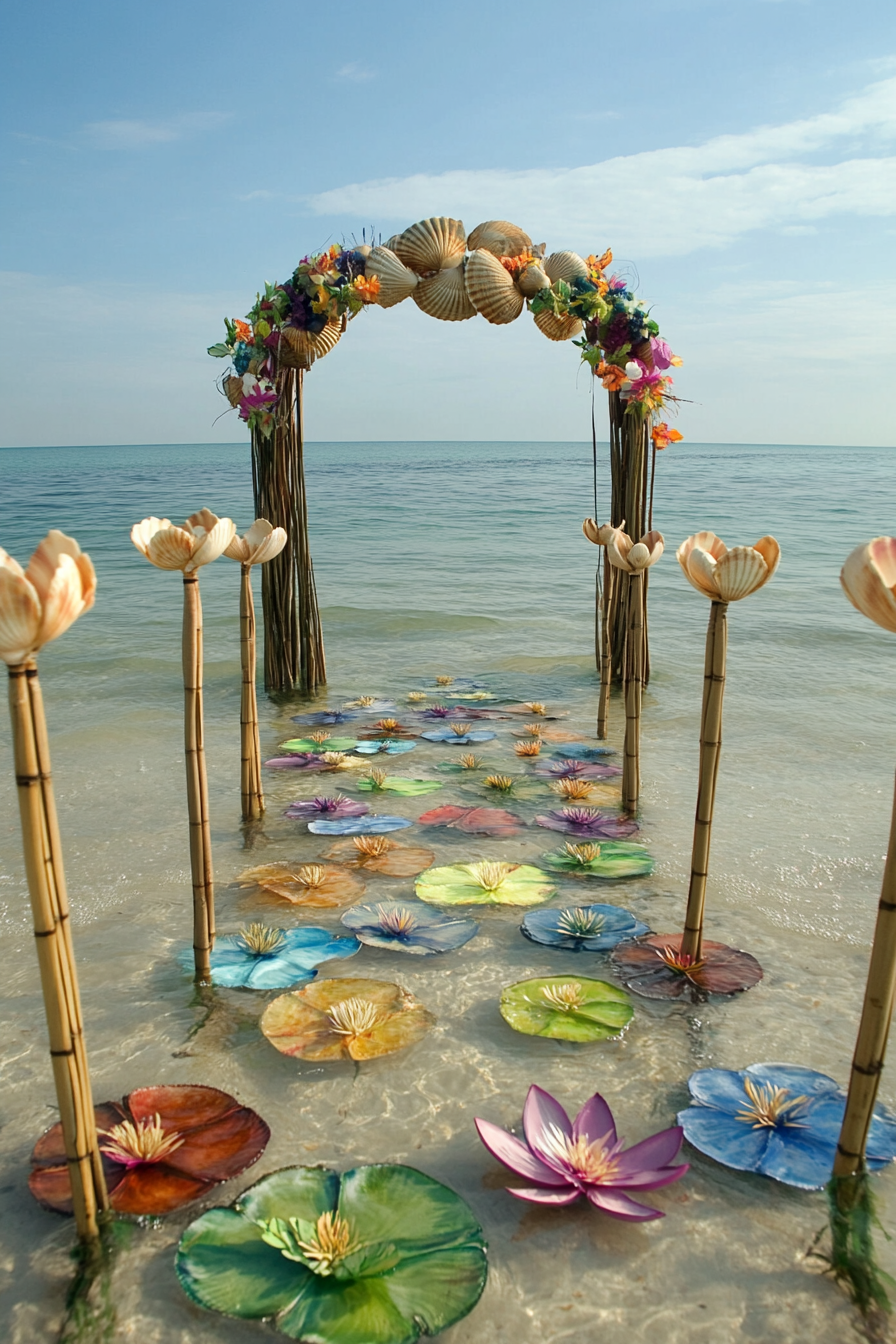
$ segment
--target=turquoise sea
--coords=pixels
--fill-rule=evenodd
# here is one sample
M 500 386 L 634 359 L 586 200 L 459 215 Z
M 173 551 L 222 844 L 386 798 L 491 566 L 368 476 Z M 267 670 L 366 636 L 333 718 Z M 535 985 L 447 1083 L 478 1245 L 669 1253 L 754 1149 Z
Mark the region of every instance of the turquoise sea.
M 204 1201 L 224 1204 L 263 1172 L 294 1163 L 406 1162 L 448 1183 L 471 1203 L 490 1243 L 490 1282 L 476 1311 L 441 1337 L 453 1344 L 830 1343 L 859 1337 L 852 1308 L 805 1253 L 826 1220 L 823 1198 L 729 1171 L 690 1151 L 687 1178 L 648 1197 L 667 1217 L 644 1225 L 618 1223 L 587 1208 L 537 1209 L 507 1196 L 505 1175 L 475 1137 L 473 1115 L 516 1126 L 528 1084 L 538 1081 L 573 1111 L 600 1089 L 629 1143 L 674 1122 L 692 1069 L 780 1059 L 848 1077 L 890 819 L 896 744 L 896 656 L 891 638 L 858 615 L 843 596 L 837 574 L 850 549 L 896 524 L 893 450 L 708 444 L 675 446 L 659 457 L 654 521 L 668 550 L 650 578 L 651 683 L 644 702 L 642 837 L 657 859 L 655 874 L 587 894 L 628 907 L 659 932 L 681 926 L 689 868 L 707 604 L 683 579 L 673 552 L 687 534 L 709 527 L 733 545 L 772 532 L 782 544 L 781 570 L 764 590 L 731 608 L 723 748 L 708 892 L 707 935 L 753 952 L 766 978 L 745 996 L 696 1006 L 641 1001 L 622 1040 L 579 1046 L 514 1034 L 496 1009 L 502 987 L 537 974 L 609 975 L 603 958 L 578 959 L 525 941 L 516 909 L 481 909 L 475 941 L 437 960 L 368 949 L 321 972 L 396 980 L 437 1015 L 431 1034 L 406 1052 L 364 1064 L 304 1064 L 277 1054 L 257 1028 L 268 995 L 222 989 L 203 1005 L 174 958 L 190 938 L 190 882 L 183 772 L 179 578 L 150 567 L 129 542 L 130 525 L 151 513 L 178 521 L 204 504 L 246 529 L 253 516 L 247 445 L 0 449 L 0 545 L 23 562 L 50 526 L 75 535 L 98 569 L 97 607 L 40 655 L 96 1100 L 119 1097 L 140 1084 L 199 1081 L 226 1088 L 270 1122 L 273 1138 L 257 1167 Z M 593 627 L 596 551 L 581 535 L 581 519 L 594 512 L 590 443 L 371 443 L 308 445 L 307 460 L 312 545 L 330 677 L 318 708 L 370 693 L 398 699 L 439 675 L 482 677 L 497 693 L 569 711 L 565 725 L 592 736 L 597 694 Z M 8 732 L 0 729 L 0 1323 L 11 1344 L 56 1338 L 70 1275 L 71 1224 L 37 1207 L 26 1189 L 29 1149 L 54 1118 L 54 1100 L 23 870 Z M 207 742 L 220 933 L 257 918 L 340 929 L 339 914 L 260 902 L 235 883 L 252 863 L 314 858 L 327 846 L 281 814 L 290 800 L 315 793 L 314 782 L 269 771 L 264 826 L 250 836 L 239 824 L 238 569 L 224 558 L 204 571 Z M 266 1327 L 207 1314 L 187 1302 L 172 1272 L 173 1247 L 195 1209 L 136 1227 L 112 1275 L 118 1318 L 111 1344 L 250 1344 Z M 438 864 L 489 858 L 530 861 L 555 844 L 536 827 L 509 841 L 426 832 Z M 435 771 L 449 748 L 430 743 L 401 758 L 397 773 L 450 781 L 434 798 L 390 798 L 387 809 L 413 819 L 436 802 L 471 801 L 470 786 Z M 300 699 L 278 705 L 260 696 L 263 755 L 294 734 Z M 504 722 L 481 753 L 496 770 L 521 772 Z M 884 1226 L 896 1223 L 896 1173 L 877 1180 Z M 412 893 L 412 882 L 371 878 L 365 899 Z M 567 879 L 555 904 L 582 898 L 581 884 Z M 896 1105 L 896 1056 L 880 1096 Z M 614 698 L 611 743 L 621 745 L 622 707 Z M 882 1261 L 896 1273 L 896 1251 L 879 1236 Z M 606 518 L 606 480 L 599 479 L 598 517 Z

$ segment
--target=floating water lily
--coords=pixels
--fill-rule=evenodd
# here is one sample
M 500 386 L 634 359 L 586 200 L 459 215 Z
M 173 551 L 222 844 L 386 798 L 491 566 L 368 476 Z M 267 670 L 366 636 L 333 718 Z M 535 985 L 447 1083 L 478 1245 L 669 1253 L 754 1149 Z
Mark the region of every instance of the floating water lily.
M 620 797 L 618 788 L 593 779 L 563 778 L 557 781 L 550 782 L 548 786 L 564 803 L 576 804 L 580 802 L 591 802 L 618 803 Z
M 366 888 L 364 882 L 342 865 L 316 863 L 300 864 L 274 863 L 249 869 L 241 874 L 239 880 L 244 888 L 257 888 L 297 904 L 317 908 L 330 908 L 348 904 L 360 897 Z
M 755 1172 L 802 1189 L 820 1189 L 830 1180 L 847 1096 L 833 1078 L 814 1070 L 790 1064 L 756 1063 L 743 1070 L 705 1069 L 692 1073 L 688 1084 L 693 1101 L 677 1118 L 689 1143 L 715 1160 L 737 1170 Z M 896 1155 L 896 1116 L 877 1105 L 870 1127 L 866 1159 L 869 1168 L 876 1170 L 890 1163 Z
M 357 867 L 391 877 L 406 877 L 415 876 L 431 865 L 435 857 L 433 851 L 422 847 L 407 846 L 383 836 L 356 836 L 349 839 L 339 841 L 326 850 L 322 857 L 326 859 L 335 858 L 350 867 Z
M 324 751 L 321 756 L 321 766 L 322 770 L 339 771 L 345 771 L 366 768 L 366 762 L 358 756 L 351 756 L 339 751 Z
M 592 904 L 562 909 L 540 910 L 530 912 L 524 917 L 521 927 L 523 934 L 534 942 L 549 946 L 565 948 L 574 951 L 608 952 L 621 941 L 636 938 L 648 932 L 648 926 L 626 910 L 612 905 Z
M 340 752 L 353 750 L 358 745 L 355 738 L 332 737 L 329 733 L 322 732 L 303 738 L 290 739 L 279 744 L 281 751 L 303 755 L 308 753 L 320 755 L 324 752 Z
M 564 807 L 534 818 L 535 823 L 545 828 L 583 838 L 612 839 L 624 839 L 637 833 L 639 828 L 636 822 L 631 818 L 608 814 L 592 807 Z
M 562 729 L 549 728 L 542 722 L 533 722 L 512 730 L 514 737 L 534 739 L 541 741 L 563 743 L 578 743 L 579 739 L 578 735 Z
M 417 738 L 419 734 L 416 728 L 404 725 L 392 717 L 387 717 L 379 720 L 369 727 L 365 728 L 359 735 L 362 740 L 367 740 L 387 738 L 399 740 Z
M 471 834 L 480 834 L 496 836 L 509 836 L 517 834 L 525 827 L 525 822 L 517 815 L 502 809 L 446 805 L 421 814 L 417 821 L 423 825 L 452 828 Z
M 495 717 L 495 711 L 472 708 L 465 706 L 452 706 L 437 704 L 430 707 L 415 711 L 419 718 L 438 722 L 442 721 L 466 719 L 474 720 L 489 719 Z
M 341 724 L 358 718 L 359 714 L 344 707 L 343 709 L 330 709 L 293 716 L 291 716 L 293 722 L 308 725 L 320 726 Z
M 694 1001 L 702 1001 L 708 993 L 730 995 L 752 987 L 763 978 L 762 968 L 751 954 L 708 940 L 703 939 L 701 956 L 697 959 L 682 950 L 683 934 L 656 934 L 637 942 L 620 944 L 614 951 L 612 959 L 627 987 L 643 997 L 658 999 L 688 996 Z
M 592 763 L 569 757 L 541 763 L 535 767 L 534 774 L 558 780 L 570 779 L 591 780 L 607 779 L 620 776 L 622 772 L 621 766 L 599 763 Z
M 544 783 L 529 776 L 516 777 L 497 773 L 486 775 L 480 782 L 472 782 L 472 788 L 464 791 L 480 795 L 484 793 L 494 799 L 526 801 L 535 798 L 544 798 L 547 789 Z
M 354 700 L 346 702 L 344 709 L 358 709 L 366 713 L 384 713 L 396 709 L 396 702 L 390 699 L 368 696 L 359 696 Z
M 369 806 L 362 802 L 350 799 L 340 794 L 332 796 L 317 796 L 311 799 L 294 801 L 286 810 L 283 815 L 292 819 L 313 819 L 320 816 L 339 818 L 350 816 L 362 816 L 369 812 Z
M 441 761 L 435 766 L 440 772 L 451 773 L 460 773 L 484 768 L 484 759 L 471 753 L 464 753 L 455 761 Z
M 280 996 L 269 1004 L 261 1019 L 261 1031 L 282 1054 L 313 1060 L 369 1059 L 392 1053 L 414 1043 L 423 1037 L 435 1021 L 434 1016 L 408 993 L 390 982 L 368 979 L 327 979 Z
M 553 753 L 555 759 L 571 759 L 587 762 L 600 761 L 609 756 L 618 754 L 616 749 L 603 746 L 593 746 L 579 742 L 574 742 Z
M 546 721 L 551 721 L 568 717 L 568 711 L 553 712 L 549 710 L 547 705 L 539 701 L 533 701 L 502 706 L 502 712 L 519 716 L 536 717 Z
M 361 949 L 357 939 L 336 936 L 320 928 L 301 927 L 287 930 L 269 927 L 261 923 L 251 923 L 236 934 L 219 937 L 211 954 L 211 982 L 222 987 L 242 987 L 259 990 L 282 989 L 312 980 L 316 975 L 316 965 L 327 960 L 355 955 Z M 192 963 L 192 951 L 186 950 L 178 955 L 179 962 L 188 970 Z
M 587 876 L 612 880 L 636 876 L 645 876 L 653 872 L 654 862 L 644 846 L 635 843 L 609 840 L 599 844 L 592 842 L 567 843 L 563 850 L 552 851 L 542 855 L 539 861 L 547 869 L 568 873 L 572 876 Z
M 634 1015 L 634 1010 L 628 995 L 616 986 L 602 980 L 579 977 L 553 977 L 528 979 L 511 985 L 502 991 L 499 1005 L 501 1014 L 511 1027 L 524 1034 L 581 1042 L 589 1042 L 618 1036 Z
M 303 752 L 282 757 L 272 758 L 264 762 L 265 768 L 315 771 L 324 771 L 329 768 L 322 758 L 322 754 L 315 752 Z
M 371 769 L 368 775 L 359 779 L 356 786 L 359 790 L 374 792 L 393 792 L 402 796 L 420 796 L 439 790 L 444 786 L 438 781 L 412 779 L 387 775 L 384 770 Z
M 420 734 L 426 740 L 438 742 L 449 742 L 456 745 L 467 745 L 471 743 L 487 741 L 495 739 L 496 735 L 494 731 L 479 729 L 473 729 L 469 723 L 459 723 L 440 729 L 433 729 L 425 731 Z
M 308 828 L 312 833 L 326 835 L 371 835 L 384 834 L 409 827 L 413 824 L 409 819 L 396 816 L 371 814 L 364 817 L 350 817 L 329 821 L 325 820 L 310 822 Z
M 393 755 L 406 753 L 415 749 L 415 742 L 386 738 L 359 742 L 354 749 L 359 753 L 364 755 L 385 754 Z
M 431 1178 L 409 1167 L 379 1165 L 358 1168 L 341 1175 L 321 1167 L 292 1167 L 273 1172 L 243 1193 L 231 1207 L 207 1210 L 186 1229 L 179 1244 L 175 1269 L 185 1293 L 201 1307 L 243 1319 L 270 1319 L 284 1336 L 325 1344 L 414 1344 L 420 1335 L 437 1335 L 468 1314 L 481 1296 L 488 1272 L 482 1230 L 464 1200 Z
M 257 1113 L 220 1089 L 198 1085 L 164 1085 L 135 1089 L 120 1102 L 103 1102 L 94 1108 L 111 1208 L 119 1214 L 160 1217 L 200 1198 L 219 1183 L 234 1178 L 258 1160 L 269 1141 L 270 1129 Z M 56 1124 L 41 1137 L 33 1149 L 29 1189 L 41 1205 L 63 1214 L 72 1212 L 72 1195 L 61 1124 Z
M 465 677 L 455 677 L 447 675 L 440 675 L 435 678 L 435 684 L 425 689 L 423 693 L 430 694 L 434 692 L 438 694 L 455 696 L 461 692 L 483 692 L 487 691 L 486 683 Z
M 556 887 L 546 880 L 544 872 L 532 866 L 490 861 L 456 864 L 429 869 L 419 876 L 416 883 L 417 895 L 424 901 L 437 904 L 494 904 L 523 906 L 541 903 L 556 895 Z
M 419 955 L 429 955 L 451 951 L 465 944 L 475 936 L 480 926 L 472 919 L 448 916 L 419 904 L 393 900 L 357 906 L 345 912 L 341 921 L 363 943 Z
M 517 756 L 522 757 L 538 757 L 541 750 L 541 743 L 539 739 L 534 738 L 531 740 L 517 742 L 514 746 L 514 751 Z
M 529 1089 L 523 1113 L 524 1141 L 484 1119 L 474 1120 L 482 1142 L 498 1161 L 531 1183 L 523 1188 L 509 1187 L 507 1192 L 523 1200 L 555 1206 L 572 1204 L 583 1195 L 597 1208 L 610 1215 L 630 1221 L 646 1221 L 664 1216 L 660 1211 L 633 1200 L 628 1192 L 656 1189 L 680 1179 L 688 1171 L 688 1164 L 673 1164 L 684 1138 L 679 1126 L 657 1133 L 625 1150 L 608 1104 L 598 1092 L 593 1095 L 570 1124 L 568 1115 L 553 1096 L 533 1084 Z

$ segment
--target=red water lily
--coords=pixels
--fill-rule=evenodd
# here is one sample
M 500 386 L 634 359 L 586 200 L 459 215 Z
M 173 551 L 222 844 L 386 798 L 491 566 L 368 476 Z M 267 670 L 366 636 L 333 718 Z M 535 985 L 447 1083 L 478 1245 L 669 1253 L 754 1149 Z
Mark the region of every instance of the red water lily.
M 262 1155 L 271 1134 L 266 1123 L 252 1110 L 217 1088 L 199 1085 L 163 1085 L 135 1089 L 120 1102 L 102 1102 L 94 1108 L 111 1208 L 118 1213 L 136 1215 L 164 1215 L 197 1199 L 218 1184 L 239 1175 Z M 45 1207 L 61 1213 L 72 1213 L 72 1194 L 60 1123 L 55 1125 L 39 1139 L 33 1151 L 29 1188 L 36 1199 Z
M 517 815 L 502 809 L 452 805 L 444 805 L 422 814 L 418 819 L 420 824 L 430 826 L 449 827 L 467 833 L 501 836 L 517 835 L 524 827 L 526 823 Z

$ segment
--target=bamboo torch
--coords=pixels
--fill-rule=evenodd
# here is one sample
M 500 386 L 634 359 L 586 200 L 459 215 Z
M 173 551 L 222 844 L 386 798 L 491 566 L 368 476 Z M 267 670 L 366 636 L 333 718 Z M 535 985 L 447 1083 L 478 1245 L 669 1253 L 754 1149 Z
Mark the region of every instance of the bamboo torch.
M 202 615 L 197 570 L 220 556 L 235 536 L 235 524 L 228 518 L 219 518 L 205 508 L 194 514 L 179 528 L 166 519 L 148 517 L 131 529 L 131 539 L 139 551 L 156 567 L 183 572 L 184 604 L 182 649 L 185 709 L 184 729 L 193 901 L 193 940 L 196 980 L 210 979 L 209 958 L 215 935 L 214 894 L 207 781 L 204 744 Z
M 62 634 L 94 601 L 96 583 L 93 565 L 74 540 L 53 529 L 38 546 L 26 572 L 0 548 L 0 657 L 8 666 L 15 769 L 25 862 L 56 1090 L 78 1234 L 85 1243 L 98 1239 L 100 1215 L 109 1207 L 98 1143 L 72 941 L 61 847 L 52 784 L 48 737 L 36 661 L 40 647 Z
M 242 690 L 241 695 L 241 803 L 243 820 L 247 822 L 260 817 L 265 809 L 262 781 L 256 688 L 256 624 L 251 579 L 251 566 L 271 560 L 283 550 L 287 541 L 287 532 L 282 528 L 276 528 L 264 518 L 258 518 L 243 537 L 234 537 L 223 553 L 241 564 L 240 617 Z

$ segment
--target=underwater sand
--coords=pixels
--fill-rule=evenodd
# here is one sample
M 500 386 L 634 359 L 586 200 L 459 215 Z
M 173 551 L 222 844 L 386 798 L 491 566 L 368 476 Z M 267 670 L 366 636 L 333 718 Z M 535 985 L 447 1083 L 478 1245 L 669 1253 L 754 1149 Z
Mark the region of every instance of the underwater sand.
M 96 608 L 40 657 L 96 1100 L 155 1082 L 203 1082 L 230 1090 L 269 1121 L 273 1139 L 258 1165 L 204 1201 L 221 1204 L 281 1164 L 404 1161 L 449 1184 L 471 1203 L 490 1243 L 490 1280 L 478 1308 L 440 1338 L 451 1344 L 808 1342 L 834 1344 L 857 1336 L 853 1309 L 804 1253 L 826 1220 L 823 1197 L 726 1170 L 686 1149 L 690 1174 L 647 1198 L 669 1216 L 647 1225 L 625 1225 L 584 1208 L 536 1209 L 504 1194 L 506 1175 L 475 1137 L 473 1115 L 516 1126 L 529 1082 L 538 1081 L 573 1111 L 597 1088 L 606 1096 L 629 1143 L 674 1121 L 692 1069 L 782 1059 L 848 1077 L 888 831 L 896 746 L 896 657 L 892 639 L 857 615 L 840 592 L 838 570 L 853 545 L 894 527 L 896 494 L 890 450 L 682 445 L 660 457 L 654 522 L 666 535 L 667 553 L 650 578 L 651 683 L 643 705 L 643 835 L 658 863 L 651 878 L 587 885 L 591 899 L 623 904 L 660 932 L 680 927 L 688 878 L 707 603 L 687 585 L 673 557 L 678 542 L 704 526 L 737 543 L 772 531 L 783 545 L 782 566 L 769 587 L 730 610 L 728 682 L 707 910 L 707 935 L 751 951 L 765 967 L 764 982 L 744 996 L 696 1006 L 641 1001 L 622 1040 L 579 1046 L 514 1034 L 496 1009 L 501 987 L 536 973 L 606 975 L 604 958 L 539 948 L 519 935 L 520 910 L 479 909 L 480 935 L 459 951 L 424 960 L 369 948 L 320 972 L 397 980 L 437 1014 L 437 1027 L 411 1050 L 363 1065 L 302 1063 L 278 1055 L 257 1029 L 268 995 L 225 989 L 198 997 L 174 956 L 190 939 L 190 883 L 183 772 L 179 577 L 152 569 L 128 542 L 129 525 L 150 512 L 180 520 L 202 504 L 233 516 L 242 532 L 253 517 L 247 446 L 0 450 L 0 544 L 23 561 L 50 525 L 72 532 L 94 559 L 100 580 Z M 437 674 L 482 675 L 499 692 L 569 710 L 568 726 L 592 733 L 597 691 L 593 659 L 594 549 L 580 535 L 581 518 L 593 512 L 590 447 L 576 444 L 396 444 L 313 445 L 307 450 L 313 548 L 330 681 L 319 706 L 367 693 L 400 698 Z M 14 1344 L 54 1338 L 63 1316 L 73 1226 L 33 1203 L 25 1185 L 31 1144 L 56 1116 L 18 829 L 8 729 L 0 730 L 0 1015 L 0 1336 Z M 290 800 L 318 792 L 323 781 L 267 771 L 268 814 L 251 841 L 239 827 L 238 567 L 223 558 L 204 572 L 207 740 L 220 933 L 253 918 L 339 927 L 339 915 L 254 900 L 234 884 L 247 865 L 318 856 L 329 842 L 281 815 Z M 134 1229 L 114 1268 L 115 1344 L 242 1344 L 272 1336 L 268 1327 L 204 1313 L 183 1296 L 171 1268 L 175 1244 L 201 1205 Z M 534 827 L 518 839 L 498 840 L 418 829 L 397 837 L 436 849 L 436 862 L 534 857 L 563 839 Z M 377 808 L 412 818 L 441 802 L 472 801 L 467 784 L 434 770 L 453 748 L 423 743 L 390 763 L 393 773 L 445 780 L 442 792 Z M 279 706 L 260 696 L 263 755 L 295 733 L 300 699 Z M 509 723 L 498 723 L 498 739 L 478 750 L 499 769 L 520 774 Z M 365 899 L 412 894 L 412 881 L 370 877 Z M 876 1180 L 884 1226 L 894 1228 L 896 1172 Z M 554 905 L 582 899 L 582 884 L 565 878 Z M 896 1059 L 882 1079 L 881 1100 L 896 1103 Z M 896 1272 L 896 1249 L 877 1237 L 883 1265 Z M 621 745 L 622 711 L 614 698 L 611 743 Z

